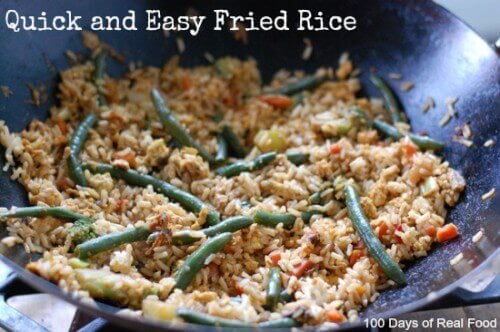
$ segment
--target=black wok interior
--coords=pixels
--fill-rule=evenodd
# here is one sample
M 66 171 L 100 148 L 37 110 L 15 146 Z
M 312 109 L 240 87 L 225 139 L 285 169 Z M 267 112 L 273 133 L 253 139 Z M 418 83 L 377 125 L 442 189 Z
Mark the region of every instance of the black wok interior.
M 384 291 L 378 300 L 363 312 L 363 316 L 385 316 L 411 310 L 428 302 L 427 294 L 437 291 L 438 297 L 451 290 L 451 285 L 461 277 L 450 267 L 449 260 L 460 252 L 475 266 L 480 265 L 490 253 L 480 253 L 470 239 L 482 228 L 495 249 L 499 246 L 500 195 L 484 203 L 480 196 L 494 187 L 499 188 L 500 154 L 497 147 L 485 148 L 482 143 L 491 138 L 498 142 L 500 115 L 499 57 L 493 49 L 467 26 L 445 10 L 430 1 L 289 1 L 201 1 L 191 3 L 192 7 L 208 17 L 200 34 L 195 37 L 183 33 L 187 51 L 181 56 L 181 64 L 188 66 L 207 64 L 203 55 L 207 50 L 216 57 L 226 55 L 256 58 L 266 81 L 280 68 L 303 69 L 309 72 L 320 66 L 335 66 L 341 53 L 348 50 L 356 66 L 362 69 L 363 95 L 380 96 L 368 81 L 367 74 L 372 66 L 381 74 L 399 73 L 416 84 L 412 91 L 397 94 L 416 133 L 424 129 L 430 136 L 448 142 L 441 155 L 463 174 L 467 182 L 467 187 L 458 205 L 449 212 L 448 220 L 458 225 L 461 235 L 458 239 L 435 247 L 428 257 L 410 265 L 406 270 L 408 286 Z M 3 23 L 0 27 L 0 46 L 1 85 L 8 85 L 14 93 L 9 99 L 0 97 L 0 120 L 5 120 L 12 131 L 17 132 L 25 128 L 32 119 L 46 117 L 50 105 L 57 102 L 55 96 L 59 71 L 68 67 L 65 50 L 88 54 L 82 45 L 80 33 L 74 31 L 56 32 L 12 32 Z M 98 34 L 102 40 L 111 45 L 129 61 L 140 61 L 144 64 L 159 66 L 177 52 L 175 33 L 167 39 L 162 32 L 144 31 L 144 10 L 159 8 L 167 15 L 184 15 L 190 4 L 182 2 L 120 0 L 79 2 L 57 1 L 1 1 L 1 13 L 13 8 L 26 15 L 37 15 L 44 9 L 50 16 L 70 10 L 83 17 L 84 26 L 89 26 L 89 17 L 96 15 L 126 15 L 128 10 L 136 10 L 139 31 L 107 31 Z M 227 32 L 212 31 L 213 9 L 224 8 L 235 14 L 245 14 L 250 10 L 259 15 L 277 15 L 280 9 L 287 9 L 292 27 L 298 10 L 306 7 L 314 12 L 321 10 L 326 15 L 351 15 L 357 18 L 358 26 L 354 31 L 329 32 L 273 31 L 248 33 L 249 43 L 244 45 Z M 0 252 L 25 280 L 37 288 L 64 296 L 57 287 L 20 268 L 32 259 L 20 245 L 10 249 L 0 245 Z M 22 206 L 27 204 L 25 191 L 18 183 L 9 179 L 10 173 L 2 172 L 0 176 L 0 207 Z M 468 148 L 450 140 L 457 126 L 469 121 L 473 132 L 474 147 Z M 37 85 L 43 83 L 49 93 L 49 100 L 38 108 L 25 102 L 30 98 L 27 81 Z M 458 116 L 442 129 L 437 125 L 445 111 L 444 99 L 458 95 Z M 93 311 L 130 327 L 140 327 L 114 315 L 110 306 Z M 312 58 L 306 62 L 301 58 L 304 37 L 310 37 L 314 47 Z M 122 75 L 128 67 L 115 61 L 110 61 L 108 73 L 114 76 Z M 436 108 L 423 115 L 421 109 L 429 95 L 438 103 Z M 7 234 L 3 222 L 0 226 L 0 236 Z M 400 82 L 391 81 L 392 86 L 398 91 Z

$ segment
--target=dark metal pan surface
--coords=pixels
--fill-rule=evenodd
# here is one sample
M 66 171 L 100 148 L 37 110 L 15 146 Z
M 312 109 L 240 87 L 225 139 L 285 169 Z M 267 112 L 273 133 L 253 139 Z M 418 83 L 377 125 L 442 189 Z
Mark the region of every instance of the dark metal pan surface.
M 448 12 L 430 1 L 310 1 L 306 4 L 302 1 L 224 1 L 176 2 L 120 0 L 71 2 L 61 1 L 1 1 L 0 11 L 3 15 L 8 9 L 16 9 L 24 15 L 38 15 L 42 10 L 53 16 L 69 10 L 84 17 L 82 24 L 88 27 L 92 15 L 126 15 L 128 10 L 136 10 L 138 31 L 107 31 L 99 34 L 104 41 L 114 47 L 129 60 L 157 66 L 177 52 L 174 35 L 167 40 L 163 32 L 144 32 L 144 10 L 159 8 L 167 15 L 184 15 L 190 6 L 209 17 L 202 32 L 196 38 L 183 34 L 187 50 L 181 57 L 183 65 L 191 66 L 206 63 L 203 54 L 207 50 L 216 57 L 224 55 L 251 56 L 257 60 L 266 80 L 280 68 L 312 70 L 323 65 L 333 66 L 342 52 L 349 51 L 356 65 L 363 69 L 362 80 L 365 95 L 377 95 L 377 91 L 368 83 L 367 74 L 371 66 L 383 74 L 398 72 L 416 85 L 410 92 L 397 94 L 415 131 L 425 130 L 429 135 L 448 142 L 442 156 L 464 175 L 468 185 L 458 205 L 450 211 L 448 219 L 460 227 L 461 237 L 444 245 L 437 245 L 429 256 L 416 262 L 407 268 L 408 286 L 384 291 L 378 300 L 363 312 L 363 317 L 386 317 L 413 310 L 449 292 L 464 280 L 463 275 L 474 268 L 465 278 L 470 278 L 487 260 L 499 246 L 500 195 L 484 203 L 480 196 L 493 188 L 500 189 L 500 153 L 498 147 L 500 123 L 500 72 L 498 54 L 470 28 Z M 8 85 L 15 95 L 8 99 L 0 97 L 0 119 L 5 120 L 13 131 L 21 131 L 33 118 L 45 118 L 50 104 L 54 103 L 59 71 L 69 66 L 63 51 L 70 49 L 78 53 L 85 53 L 79 32 L 13 32 L 0 24 L 0 46 L 1 85 Z M 251 10 L 257 15 L 277 15 L 280 9 L 287 9 L 292 27 L 297 10 L 303 7 L 329 15 L 355 16 L 359 25 L 356 30 L 335 32 L 308 32 L 286 31 L 250 32 L 248 46 L 236 41 L 230 33 L 213 31 L 213 9 L 224 8 L 235 14 L 245 14 Z M 10 249 L 0 246 L 1 258 L 12 266 L 24 280 L 42 291 L 52 293 L 76 303 L 54 285 L 26 271 L 22 267 L 35 257 L 26 254 L 20 245 Z M 4 172 L 0 176 L 0 206 L 22 206 L 27 203 L 25 191 Z M 79 304 L 88 311 L 132 328 L 160 328 L 152 322 L 134 321 L 115 315 L 116 308 L 109 306 L 90 307 Z M 26 82 L 43 83 L 51 94 L 48 101 L 39 108 L 25 103 L 30 98 Z M 472 128 L 474 145 L 470 148 L 450 141 L 456 126 L 469 122 Z M 437 125 L 445 110 L 444 99 L 458 95 L 458 116 L 442 129 Z M 469 264 L 465 272 L 457 272 L 448 262 L 461 251 Z M 301 59 L 304 37 L 309 37 L 314 45 L 313 55 L 307 62 Z M 439 106 L 423 116 L 420 110 L 429 95 L 435 99 Z M 482 228 L 487 240 L 481 248 L 472 243 L 471 238 Z M 120 63 L 111 63 L 109 73 L 116 76 L 123 74 L 127 68 Z M 494 139 L 495 145 L 490 148 L 482 146 L 487 139 Z M 5 225 L 0 224 L 0 237 L 6 234 Z M 398 91 L 399 82 L 392 86 Z

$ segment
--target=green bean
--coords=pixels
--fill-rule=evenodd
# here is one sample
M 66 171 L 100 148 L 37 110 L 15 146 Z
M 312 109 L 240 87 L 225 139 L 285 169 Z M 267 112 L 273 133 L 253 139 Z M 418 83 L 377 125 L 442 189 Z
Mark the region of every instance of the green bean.
M 9 211 L 0 214 L 0 218 L 11 218 L 32 217 L 41 218 L 49 216 L 52 217 L 65 220 L 74 221 L 81 219 L 91 219 L 81 214 L 79 214 L 68 209 L 63 207 L 51 207 L 32 206 L 28 207 L 19 207 L 13 208 Z
M 98 101 L 100 106 L 106 106 L 107 102 L 103 94 L 102 93 L 102 83 L 103 77 L 105 73 L 106 58 L 106 54 L 103 50 L 97 57 L 95 61 L 95 69 L 92 75 L 93 82 L 97 89 L 98 95 Z
M 392 120 L 393 123 L 401 122 L 403 121 L 397 101 L 392 91 L 384 80 L 379 76 L 373 73 L 370 76 L 371 82 L 377 87 L 382 94 L 385 101 L 387 111 Z
M 253 221 L 263 226 L 275 228 L 282 223 L 285 228 L 289 228 L 293 226 L 297 218 L 294 215 L 281 213 L 275 214 L 269 213 L 261 210 L 257 210 L 253 216 Z
M 238 328 L 251 327 L 249 324 L 238 320 L 228 319 L 214 316 L 206 314 L 200 313 L 186 309 L 178 309 L 176 312 L 178 316 L 182 318 L 186 322 L 196 324 L 213 326 Z
M 217 163 L 221 163 L 227 160 L 228 154 L 228 147 L 227 143 L 225 139 L 221 134 L 217 134 L 217 138 L 218 148 L 217 153 L 215 157 L 215 162 Z
M 281 303 L 285 303 L 293 301 L 295 299 L 295 295 L 294 293 L 290 293 L 289 294 L 288 289 L 283 289 L 285 290 L 282 290 L 279 296 L 279 302 Z
M 86 241 L 75 247 L 75 253 L 80 259 L 84 260 L 91 256 L 117 247 L 123 244 L 146 240 L 151 233 L 149 227 L 136 227 L 134 228 L 127 228 L 120 232 L 112 233 Z
M 363 211 L 358 194 L 354 186 L 348 182 L 344 182 L 344 188 L 346 199 L 346 204 L 350 218 L 357 232 L 371 255 L 379 265 L 384 273 L 391 279 L 400 285 L 404 285 L 406 282 L 406 276 L 397 263 L 387 254 L 386 249 L 374 233 L 368 220 Z
M 322 190 L 319 191 L 311 195 L 308 200 L 310 204 L 315 205 L 321 204 L 322 202 Z
M 413 143 L 422 149 L 429 150 L 439 151 L 444 148 L 444 144 L 431 138 L 427 136 L 421 136 L 410 133 L 409 132 L 408 136 Z M 397 140 L 401 139 L 404 135 L 400 132 L 398 130 L 396 127 L 392 126 L 385 122 L 377 120 L 373 120 L 373 127 L 382 133 Z
M 256 327 L 263 328 L 280 328 L 293 327 L 298 326 L 298 322 L 294 319 L 290 318 L 285 318 L 277 319 L 257 324 L 247 323 L 242 321 L 231 319 L 223 318 L 201 313 L 186 309 L 177 309 L 176 313 L 180 317 L 186 322 L 196 324 L 204 325 L 221 327 L 244 328 L 252 328 Z
M 89 114 L 80 124 L 76 129 L 69 143 L 70 153 L 67 162 L 68 172 L 72 180 L 77 184 L 81 186 L 87 186 L 87 182 L 80 164 L 78 156 L 88 136 L 89 129 L 97 122 L 97 115 Z
M 245 149 L 241 143 L 239 138 L 235 135 L 231 128 L 227 125 L 222 126 L 222 130 L 221 134 L 225 139 L 228 145 L 228 147 L 232 155 L 237 158 L 243 158 L 245 157 L 247 153 Z
M 200 240 L 204 237 L 212 237 L 219 234 L 226 232 L 234 233 L 239 230 L 250 226 L 253 222 L 252 218 L 245 216 L 239 216 L 226 219 L 217 224 L 217 225 L 206 228 L 199 231 L 183 230 L 176 232 L 172 235 L 172 242 L 177 245 L 181 245 L 190 244 L 196 242 Z M 154 233 L 148 238 L 148 242 L 152 242 L 156 237 L 158 233 Z
M 184 127 L 166 105 L 159 91 L 153 88 L 151 91 L 152 100 L 165 130 L 172 136 L 176 138 L 182 145 L 195 148 L 203 159 L 210 162 L 214 158 L 205 150 L 192 138 Z
M 279 319 L 272 320 L 265 322 L 260 323 L 259 322 L 258 327 L 263 328 L 288 328 L 295 327 L 299 326 L 299 322 L 292 318 L 281 318 Z
M 292 151 L 287 153 L 286 154 L 287 159 L 292 163 L 298 166 L 303 164 L 309 161 L 309 154 L 296 151 Z
M 204 243 L 185 260 L 175 279 L 175 288 L 183 290 L 187 288 L 197 273 L 205 264 L 206 259 L 211 255 L 220 252 L 230 240 L 233 234 L 229 233 L 223 233 L 210 238 Z
M 295 94 L 293 94 L 292 98 L 294 101 L 294 106 L 296 106 L 300 104 L 303 104 L 305 97 L 304 92 L 302 91 Z
M 301 217 L 305 224 L 309 223 L 312 216 L 319 214 L 322 214 L 322 212 L 317 210 L 311 210 L 307 211 L 303 211 L 301 214 Z
M 128 184 L 143 187 L 152 186 L 154 190 L 177 202 L 185 208 L 190 211 L 198 213 L 207 205 L 197 197 L 174 186 L 150 175 L 140 173 L 131 169 L 127 170 L 119 169 L 107 164 L 102 164 L 94 165 L 84 164 L 82 167 L 89 170 L 94 173 L 101 173 L 99 174 L 109 173 L 114 178 L 121 179 L 128 183 Z M 207 224 L 211 226 L 220 222 L 219 214 L 212 208 L 210 208 L 207 214 Z
M 215 170 L 215 174 L 227 177 L 230 177 L 238 175 L 244 172 L 251 172 L 260 169 L 264 167 L 270 163 L 276 158 L 277 154 L 274 152 L 270 152 L 268 153 L 262 154 L 258 156 L 252 160 L 247 162 L 243 161 L 238 161 L 232 164 L 225 166 L 219 168 Z
M 310 75 L 300 79 L 298 81 L 286 84 L 281 87 L 277 89 L 273 89 L 268 93 L 273 93 L 285 95 L 293 95 L 304 90 L 309 90 L 313 89 L 321 84 L 328 79 L 327 75 L 319 76 Z
M 281 286 L 280 272 L 280 268 L 276 267 L 272 267 L 269 272 L 268 281 L 266 287 L 266 305 L 269 310 L 273 310 L 278 302 L 279 296 L 280 296 Z

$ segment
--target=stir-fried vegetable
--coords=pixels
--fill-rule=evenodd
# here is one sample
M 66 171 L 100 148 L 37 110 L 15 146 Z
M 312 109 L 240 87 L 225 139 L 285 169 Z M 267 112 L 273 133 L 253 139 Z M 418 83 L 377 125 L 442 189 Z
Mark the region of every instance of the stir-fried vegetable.
M 297 166 L 301 165 L 308 162 L 309 160 L 310 155 L 306 153 L 297 152 L 293 151 L 295 152 L 288 152 L 287 151 L 286 156 L 289 161 Z
M 232 234 L 227 232 L 228 233 L 223 233 L 207 239 L 207 241 L 203 244 L 185 260 L 178 273 L 175 279 L 175 288 L 183 290 L 187 288 L 196 274 L 205 264 L 206 259 L 211 255 L 220 252 L 224 247 L 232 238 Z
M 272 214 L 261 210 L 257 210 L 253 216 L 253 220 L 257 223 L 263 225 L 267 227 L 272 227 L 274 228 L 281 224 L 286 228 L 289 228 L 293 226 L 297 218 L 294 215 L 281 213 Z
M 427 150 L 432 150 L 439 151 L 444 148 L 444 144 L 431 138 L 427 136 L 421 136 L 410 133 L 409 132 L 408 136 L 412 142 L 416 144 L 419 148 Z M 398 140 L 405 136 L 395 127 L 382 121 L 374 120 L 373 123 L 373 127 L 381 133 Z
M 384 247 L 378 238 L 374 233 L 369 222 L 362 209 L 358 194 L 354 186 L 344 181 L 344 190 L 346 198 L 346 204 L 350 218 L 355 228 L 372 257 L 377 261 L 382 270 L 387 276 L 401 286 L 406 283 L 406 276 L 399 266 L 387 253 Z
M 68 172 L 72 180 L 77 184 L 81 186 L 87 186 L 87 182 L 80 164 L 79 158 L 78 156 L 88 136 L 88 132 L 94 125 L 97 121 L 97 115 L 89 114 L 80 124 L 76 129 L 69 143 L 70 153 L 67 162 Z
M 253 327 L 266 328 L 285 328 L 294 327 L 299 325 L 295 319 L 291 318 L 283 318 L 269 321 L 257 324 L 252 324 L 243 322 L 238 320 L 230 319 L 223 318 L 201 313 L 198 313 L 191 310 L 185 309 L 178 309 L 176 314 L 185 321 L 189 323 L 204 325 L 223 327 L 242 328 L 249 328 Z
M 272 129 L 268 130 L 260 130 L 254 138 L 254 144 L 263 152 L 269 152 L 273 151 L 278 152 L 282 151 L 286 149 L 287 145 L 286 137 L 284 135 L 280 130 L 276 129 Z
M 371 82 L 379 89 L 382 94 L 385 101 L 387 111 L 392 120 L 393 123 L 402 122 L 403 120 L 400 111 L 398 103 L 393 93 L 385 81 L 379 76 L 373 73 L 372 73 L 370 77 Z
M 125 287 L 119 286 L 127 283 L 132 284 L 136 282 L 133 278 L 127 275 L 109 272 L 110 271 L 82 268 L 84 269 L 75 269 L 76 278 L 82 288 L 83 289 L 89 292 L 90 296 L 100 299 L 110 300 L 120 305 L 128 305 L 134 307 L 140 307 L 142 299 L 148 295 L 155 294 L 157 293 L 157 289 L 153 283 L 142 285 L 140 291 L 131 292 Z
M 95 60 L 95 68 L 92 77 L 93 82 L 96 87 L 98 94 L 98 102 L 100 106 L 106 106 L 107 102 L 102 92 L 102 82 L 105 72 L 106 57 L 106 53 L 103 51 L 99 53 L 99 54 Z
M 459 236 L 459 232 L 457 227 L 452 223 L 448 224 L 447 224 L 442 227 L 438 228 L 436 234 L 438 242 L 442 243 L 443 242 L 453 239 Z
M 210 162 L 214 158 L 204 149 L 192 138 L 184 127 L 166 105 L 159 91 L 155 89 L 152 89 L 151 92 L 152 99 L 159 116 L 164 128 L 167 132 L 184 146 L 187 146 L 195 148 L 203 159 Z
M 272 152 L 264 154 L 258 156 L 252 160 L 247 162 L 243 161 L 238 161 L 232 164 L 225 166 L 219 168 L 215 170 L 215 174 L 221 176 L 230 177 L 238 175 L 244 172 L 251 172 L 262 168 L 271 163 L 277 156 L 275 152 Z
M 136 227 L 134 228 L 127 228 L 120 232 L 112 233 L 99 237 L 91 239 L 76 246 L 75 253 L 80 259 L 86 259 L 97 254 L 117 247 L 123 244 L 146 240 L 150 233 L 149 227 Z
M 11 218 L 32 217 L 41 218 L 49 216 L 52 217 L 72 221 L 83 219 L 88 219 L 88 217 L 74 212 L 66 208 L 62 207 L 50 207 L 32 206 L 30 207 L 19 207 L 13 208 L 9 211 L 0 214 L 0 218 Z
M 234 157 L 239 158 L 243 158 L 245 157 L 247 153 L 245 149 L 241 143 L 239 138 L 234 134 L 233 130 L 229 126 L 225 125 L 226 126 L 223 126 L 221 134 L 225 139 L 228 145 L 229 150 Z
M 127 170 L 120 169 L 107 164 L 89 165 L 85 163 L 82 167 L 89 170 L 94 173 L 101 173 L 99 174 L 109 173 L 114 178 L 121 179 L 131 185 L 146 187 L 150 184 L 154 189 L 154 190 L 177 202 L 190 211 L 198 213 L 207 205 L 197 197 L 178 188 L 168 183 L 149 175 L 143 174 L 131 169 Z M 220 222 L 219 214 L 212 208 L 210 206 L 207 215 L 207 221 L 208 225 L 214 225 Z
M 93 220 L 87 219 L 77 219 L 69 229 L 68 232 L 72 241 L 72 243 L 77 245 L 89 240 L 97 237 L 98 235 L 95 229 Z
M 212 237 L 219 234 L 226 232 L 234 233 L 239 230 L 250 226 L 253 222 L 252 218 L 245 216 L 237 216 L 235 217 L 229 218 L 222 221 L 216 225 L 197 231 L 187 230 L 183 230 L 175 232 L 172 236 L 172 242 L 177 245 L 191 244 L 200 240 L 206 237 Z M 148 242 L 153 242 L 156 238 L 158 234 L 153 232 L 148 238 Z
M 269 272 L 268 281 L 266 287 L 266 305 L 269 310 L 273 310 L 278 302 L 280 294 L 281 288 L 280 269 L 276 267 L 272 267 Z
M 305 90 L 310 90 L 315 88 L 327 80 L 329 78 L 325 75 L 319 76 L 310 75 L 298 80 L 298 81 L 286 84 L 281 87 L 277 89 L 273 89 L 267 93 L 272 93 L 284 95 L 293 95 Z
M 218 148 L 217 153 L 215 157 L 215 162 L 218 163 L 222 163 L 226 161 L 228 156 L 228 145 L 226 141 L 226 140 L 222 134 L 217 134 L 217 140 Z

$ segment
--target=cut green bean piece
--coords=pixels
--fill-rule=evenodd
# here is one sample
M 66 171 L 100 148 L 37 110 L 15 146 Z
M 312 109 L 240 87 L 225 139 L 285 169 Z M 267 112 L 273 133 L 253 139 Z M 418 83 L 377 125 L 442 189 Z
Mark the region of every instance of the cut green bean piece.
M 186 129 L 178 120 L 175 116 L 166 105 L 159 91 L 155 89 L 151 89 L 151 94 L 153 102 L 164 128 L 169 134 L 177 139 L 182 145 L 195 148 L 203 159 L 210 162 L 213 159 L 211 155 L 196 142 L 188 133 Z
M 263 328 L 288 328 L 300 326 L 299 322 L 296 320 L 292 318 L 281 318 L 279 319 L 272 320 L 265 322 L 260 323 L 259 322 L 258 327 Z
M 286 84 L 281 87 L 277 89 L 273 89 L 267 93 L 273 93 L 285 95 L 293 95 L 305 90 L 310 90 L 315 88 L 327 80 L 329 78 L 325 75 L 319 76 L 310 75 L 300 79 L 298 81 Z
M 140 173 L 132 169 L 126 170 L 120 169 L 107 164 L 102 164 L 94 165 L 84 164 L 82 167 L 89 170 L 94 173 L 101 173 L 99 174 L 109 173 L 114 178 L 124 180 L 127 184 L 143 187 L 152 186 L 154 190 L 177 202 L 185 208 L 190 211 L 198 213 L 207 205 L 197 197 L 178 188 L 168 183 L 149 175 Z M 217 224 L 220 220 L 219 214 L 214 209 L 210 207 L 207 216 L 207 224 L 211 226 Z
M 275 307 L 278 302 L 280 294 L 281 289 L 281 285 L 280 270 L 278 267 L 272 267 L 269 272 L 268 281 L 266 287 L 266 303 L 267 309 L 272 311 Z
M 81 186 L 87 186 L 87 182 L 80 164 L 79 158 L 78 156 L 88 136 L 89 131 L 94 125 L 97 121 L 97 116 L 90 114 L 86 116 L 86 117 L 75 130 L 74 134 L 69 142 L 70 154 L 67 161 L 68 171 L 71 179 L 77 184 Z
M 308 162 L 309 160 L 309 154 L 300 152 L 297 152 L 293 151 L 295 152 L 290 152 L 286 153 L 286 156 L 289 161 L 294 164 L 298 166 Z
M 217 134 L 217 140 L 218 148 L 217 153 L 215 157 L 215 162 L 217 163 L 221 163 L 226 161 L 228 157 L 228 145 L 225 139 L 222 135 L 223 134 Z
M 412 142 L 420 148 L 424 150 L 428 150 L 439 151 L 444 148 L 444 144 L 431 138 L 427 136 L 421 136 L 410 133 L 409 132 L 408 136 Z M 373 120 L 373 127 L 378 131 L 382 133 L 387 136 L 391 137 L 398 140 L 405 136 L 395 127 L 385 122 L 377 120 Z
M 239 158 L 243 158 L 245 157 L 247 153 L 245 149 L 241 143 L 239 138 L 235 135 L 232 129 L 228 125 L 224 125 L 222 128 L 222 132 L 221 133 L 228 145 L 229 150 L 234 157 Z
M 398 103 L 392 91 L 385 81 L 379 76 L 373 73 L 370 76 L 371 82 L 377 87 L 382 94 L 385 101 L 387 111 L 392 120 L 393 123 L 402 122 L 404 121 L 401 115 Z
M 323 214 L 321 213 L 323 212 L 316 210 L 312 210 L 308 211 L 304 211 L 301 213 L 301 217 L 305 224 L 309 223 L 311 218 L 315 215 Z
M 289 293 L 288 289 L 283 289 L 285 290 L 282 290 L 279 296 L 279 302 L 282 303 L 287 303 L 293 301 L 295 298 L 295 294 L 293 293 Z
M 308 200 L 310 204 L 315 205 L 322 204 L 322 192 L 321 190 L 311 195 Z
M 180 317 L 186 322 L 195 324 L 212 326 L 221 327 L 244 328 L 253 328 L 257 327 L 262 328 L 281 328 L 294 327 L 299 326 L 298 322 L 292 318 L 283 318 L 260 323 L 258 324 L 247 323 L 242 321 L 232 319 L 228 319 L 214 316 L 208 314 L 200 313 L 191 310 L 185 309 L 177 309 L 176 313 Z
M 228 327 L 241 328 L 250 327 L 253 325 L 237 320 L 223 318 L 201 313 L 186 309 L 177 309 L 177 315 L 182 318 L 186 322 L 196 324 L 213 326 L 224 327 Z
M 274 228 L 281 224 L 286 228 L 292 228 L 297 218 L 293 214 L 278 213 L 274 214 L 266 212 L 261 210 L 257 210 L 253 216 L 253 220 L 257 223 L 264 226 Z
M 172 236 L 172 240 L 174 244 L 178 245 L 182 245 L 189 244 L 196 242 L 206 237 L 212 237 L 216 235 L 221 233 L 228 232 L 233 233 L 237 231 L 250 226 L 253 222 L 252 218 L 245 216 L 239 216 L 235 217 L 229 218 L 222 221 L 216 225 L 198 231 L 188 230 L 183 230 L 175 232 Z M 157 233 L 155 233 L 148 237 L 148 242 L 152 242 L 156 239 Z
M 344 182 L 344 190 L 346 198 L 346 205 L 348 209 L 349 216 L 355 228 L 370 254 L 379 265 L 383 272 L 391 279 L 400 285 L 404 285 L 406 282 L 406 276 L 399 266 L 386 251 L 385 247 L 374 233 L 372 229 L 369 221 L 363 211 L 358 194 L 354 186 L 348 182 Z
M 270 152 L 265 154 L 261 154 L 252 160 L 247 162 L 243 161 L 238 161 L 232 164 L 225 166 L 219 168 L 215 170 L 215 174 L 227 177 L 230 177 L 238 175 L 244 172 L 250 172 L 261 169 L 272 162 L 276 158 L 277 154 L 274 152 Z
M 210 238 L 209 238 L 194 252 L 185 260 L 175 279 L 175 288 L 183 290 L 187 288 L 200 269 L 204 267 L 206 259 L 211 255 L 220 252 L 231 239 L 232 235 L 231 233 L 223 233 Z
M 74 221 L 82 219 L 90 219 L 90 218 L 78 213 L 76 213 L 66 208 L 62 207 L 51 207 L 32 206 L 28 207 L 16 207 L 6 212 L 0 214 L 0 218 L 13 218 L 32 217 L 41 218 L 50 216 L 56 218 L 70 221 Z
M 92 77 L 93 82 L 97 89 L 98 95 L 98 101 L 100 106 L 106 106 L 107 102 L 102 92 L 102 82 L 105 72 L 106 58 L 106 54 L 103 50 L 97 57 L 95 60 L 95 68 Z
M 117 247 L 123 244 L 146 240 L 151 233 L 148 227 L 136 227 L 134 228 L 127 228 L 120 232 L 112 233 L 86 241 L 75 247 L 75 253 L 80 259 L 84 260 L 94 255 Z
M 93 298 L 108 300 L 112 301 L 116 304 L 122 306 L 128 305 L 136 308 L 140 307 L 142 301 L 146 296 L 158 293 L 157 285 L 153 283 L 142 284 L 135 279 L 127 275 L 115 273 L 109 271 L 85 268 L 77 268 L 75 271 L 75 275 L 78 282 L 84 290 L 88 291 Z M 133 291 L 125 287 L 120 287 L 124 284 L 141 286 Z

